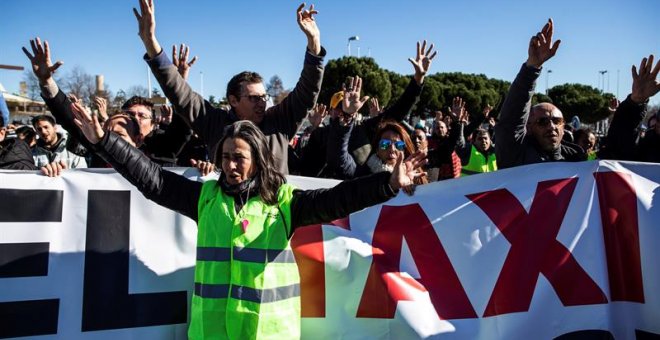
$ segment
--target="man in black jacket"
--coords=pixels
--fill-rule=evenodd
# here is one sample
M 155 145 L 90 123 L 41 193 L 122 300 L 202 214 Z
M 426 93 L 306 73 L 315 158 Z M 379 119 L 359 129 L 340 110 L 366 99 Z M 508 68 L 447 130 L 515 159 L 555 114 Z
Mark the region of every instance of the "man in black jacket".
M 279 169 L 284 173 L 288 173 L 287 161 L 289 141 L 297 131 L 308 111 L 314 107 L 320 90 L 324 70 L 323 61 L 326 51 L 321 46 L 320 33 L 313 15 L 317 13 L 312 6 L 308 10 L 304 10 L 304 4 L 297 8 L 297 21 L 300 28 L 307 38 L 307 45 L 303 70 L 296 86 L 279 104 L 266 108 L 268 98 L 261 77 L 255 72 L 243 72 L 234 76 L 227 86 L 227 97 L 232 109 L 228 111 L 213 106 L 200 95 L 194 92 L 178 73 L 172 62 L 168 59 L 156 37 L 155 30 L 155 13 L 152 1 L 140 0 L 140 11 L 133 9 L 139 25 L 139 35 L 147 52 L 145 58 L 165 95 L 172 103 L 176 112 L 186 121 L 208 146 L 209 157 L 214 158 L 217 143 L 222 138 L 225 127 L 239 120 L 249 120 L 256 124 L 265 134 Z
M 657 79 L 660 69 L 660 61 L 653 67 L 654 55 L 643 59 L 638 70 L 634 65 L 632 69 L 633 83 L 631 93 L 618 107 L 615 113 L 610 127 L 608 131 L 606 146 L 599 154 L 600 158 L 660 163 L 660 124 L 655 123 L 655 128 L 646 132 L 645 136 L 636 145 L 637 137 L 637 128 L 646 115 L 646 109 L 649 99 L 660 91 L 660 83 Z M 656 115 L 660 114 L 660 110 Z
M 502 107 L 498 123 L 495 127 L 497 142 L 495 146 L 497 162 L 500 169 L 529 164 L 552 161 L 579 161 L 586 160 L 586 155 L 580 147 L 570 143 L 562 142 L 564 131 L 564 119 L 560 110 L 555 106 L 549 103 L 540 103 L 531 108 L 531 100 L 534 93 L 536 80 L 540 75 L 543 64 L 555 55 L 560 43 L 560 39 L 553 43 L 552 38 L 554 27 L 550 18 L 541 31 L 531 38 L 528 50 L 528 57 L 510 88 Z

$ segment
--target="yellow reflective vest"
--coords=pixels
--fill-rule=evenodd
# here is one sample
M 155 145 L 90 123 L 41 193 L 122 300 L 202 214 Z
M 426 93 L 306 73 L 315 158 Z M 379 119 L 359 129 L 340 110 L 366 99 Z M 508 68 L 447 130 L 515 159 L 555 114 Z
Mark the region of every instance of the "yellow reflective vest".
M 259 196 L 249 199 L 237 214 L 233 197 L 223 193 L 216 181 L 206 181 L 203 186 L 198 205 L 198 215 L 197 260 L 195 270 L 195 284 L 191 310 L 191 319 L 188 333 L 189 339 L 296 339 L 300 337 L 300 290 L 298 269 L 289 242 L 291 231 L 291 203 L 294 187 L 284 183 L 279 189 L 277 207 L 264 204 Z
M 482 153 L 478 151 L 474 145 L 472 144 L 468 164 L 463 166 L 461 172 L 461 177 L 474 174 L 488 172 L 496 171 L 497 169 L 496 157 L 494 152 L 487 156 Z

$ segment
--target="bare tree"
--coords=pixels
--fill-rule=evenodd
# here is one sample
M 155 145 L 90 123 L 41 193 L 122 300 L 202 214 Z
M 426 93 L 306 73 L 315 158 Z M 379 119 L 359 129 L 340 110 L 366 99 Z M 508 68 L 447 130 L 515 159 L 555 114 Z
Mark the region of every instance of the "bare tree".
M 75 66 L 67 75 L 61 83 L 63 91 L 72 94 L 88 103 L 92 103 L 92 98 L 95 94 L 96 90 L 96 84 L 93 76 L 85 72 L 83 68 L 79 66 Z
M 278 104 L 282 97 L 281 94 L 286 92 L 284 88 L 283 83 L 280 77 L 276 75 L 273 75 L 266 86 L 266 90 L 273 100 L 273 104 Z
M 33 101 L 39 100 L 41 92 L 37 77 L 34 74 L 31 70 L 25 70 L 23 78 L 27 86 L 27 96 Z
M 148 91 L 146 87 L 139 85 L 135 85 L 137 86 L 131 86 L 126 92 L 126 97 L 129 98 L 135 96 L 147 97 L 149 96 Z

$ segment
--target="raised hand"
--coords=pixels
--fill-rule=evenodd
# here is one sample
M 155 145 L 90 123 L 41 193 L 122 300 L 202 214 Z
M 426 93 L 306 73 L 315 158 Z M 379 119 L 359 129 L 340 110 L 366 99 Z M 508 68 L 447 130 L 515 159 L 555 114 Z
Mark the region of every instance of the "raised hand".
M 308 10 L 303 10 L 306 4 L 302 3 L 297 9 L 297 21 L 300 28 L 306 36 L 308 40 L 308 50 L 315 55 L 319 55 L 321 51 L 320 32 L 316 23 L 315 19 L 313 15 L 318 14 L 318 11 L 315 10 L 313 3 Z
M 612 97 L 608 105 L 608 111 L 609 109 L 610 113 L 614 113 L 618 108 L 619 104 L 620 106 L 620 102 L 616 97 Z
M 390 178 L 389 184 L 394 190 L 403 189 L 408 195 L 412 195 L 415 188 L 414 179 L 426 175 L 426 173 L 420 169 L 428 162 L 424 153 L 417 151 L 404 160 L 403 152 L 399 151 L 397 156 L 397 160 Z
M 483 114 L 484 118 L 490 118 L 490 112 L 492 111 L 493 107 L 488 104 L 486 104 L 482 111 L 482 116 Z
M 176 47 L 174 44 L 172 47 L 172 60 L 175 67 L 177 67 L 178 73 L 182 76 L 184 80 L 187 80 L 189 73 L 189 71 L 192 66 L 197 60 L 197 56 L 193 57 L 188 63 L 189 51 L 189 47 L 182 43 L 179 48 L 178 57 L 176 51 Z
M 410 58 L 408 59 L 412 64 L 415 70 L 414 78 L 419 85 L 422 84 L 425 76 L 428 71 L 429 70 L 433 60 L 437 54 L 437 51 L 433 51 L 434 45 L 435 44 L 431 44 L 427 50 L 426 48 L 427 42 L 425 39 L 420 46 L 420 42 L 417 42 L 417 50 L 415 59 Z
M 95 96 L 94 98 L 94 102 L 98 109 L 99 115 L 101 117 L 101 121 L 104 121 L 108 119 L 107 108 L 107 101 L 104 97 Z
M 344 84 L 342 85 L 342 89 L 344 92 L 344 97 L 342 101 L 342 107 L 344 112 L 348 114 L 354 114 L 369 100 L 370 96 L 365 96 L 360 99 L 362 84 L 362 79 L 357 76 L 352 78 L 349 78 L 348 85 Z
M 58 61 L 53 65 L 51 61 L 49 45 L 46 40 L 42 46 L 41 39 L 38 37 L 30 41 L 32 51 L 32 55 L 24 46 L 22 49 L 25 54 L 31 62 L 33 72 L 41 84 L 45 84 L 50 79 L 55 72 L 64 62 Z
M 138 34 L 143 42 L 149 57 L 152 58 L 156 56 L 161 51 L 161 47 L 156 38 L 155 33 L 156 24 L 155 17 L 155 9 L 153 0 L 139 0 L 140 4 L 140 12 L 138 12 L 136 8 L 133 8 L 134 14 L 138 22 L 139 28 Z
M 90 143 L 95 144 L 99 142 L 103 137 L 105 133 L 96 115 L 90 114 L 78 100 L 72 100 L 71 108 L 73 113 L 74 119 L 74 123 L 80 128 L 82 132 Z
M 554 25 L 552 19 L 549 19 L 540 32 L 531 38 L 528 49 L 528 58 L 526 62 L 526 66 L 537 68 L 537 69 L 541 68 L 544 63 L 555 55 L 562 40 L 558 40 L 553 43 L 552 41 L 554 30 Z
M 451 115 L 454 121 L 459 120 L 467 113 L 465 107 L 466 104 L 461 97 L 455 97 L 453 100 L 451 108 Z
M 200 172 L 203 177 L 206 176 L 212 172 L 217 170 L 217 169 L 214 164 L 208 161 L 204 161 L 200 160 L 190 159 L 191 165 L 193 167 L 197 168 Z
M 308 118 L 311 124 L 313 129 L 314 129 L 318 128 L 323 120 L 324 120 L 328 113 L 327 111 L 327 107 L 323 104 L 319 104 L 317 103 L 314 107 L 312 111 L 309 113 Z
M 372 117 L 378 116 L 382 111 L 378 101 L 378 98 L 374 97 L 369 100 L 369 115 Z
M 50 177 L 56 177 L 60 176 L 63 171 L 63 170 L 67 169 L 67 164 L 63 161 L 56 161 L 49 163 L 42 167 L 41 168 L 40 170 L 43 175 Z
M 660 84 L 657 79 L 658 74 L 660 71 L 660 61 L 653 67 L 654 56 L 650 54 L 648 58 L 643 58 L 640 64 L 639 73 L 635 65 L 632 66 L 632 71 L 633 83 L 631 97 L 633 101 L 640 104 L 645 102 L 660 91 Z

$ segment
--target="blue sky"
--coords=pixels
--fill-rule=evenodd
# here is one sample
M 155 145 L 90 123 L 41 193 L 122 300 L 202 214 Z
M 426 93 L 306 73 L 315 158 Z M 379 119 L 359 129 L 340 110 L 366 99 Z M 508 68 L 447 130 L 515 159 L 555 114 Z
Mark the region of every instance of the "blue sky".
M 617 95 L 617 73 L 619 98 L 623 99 L 631 90 L 631 65 L 650 53 L 660 56 L 660 1 L 654 0 L 561 0 L 544 2 L 527 0 L 493 1 L 356 1 L 334 0 L 315 2 L 322 43 L 328 52 L 327 61 L 347 54 L 347 37 L 359 35 L 361 41 L 352 43 L 352 51 L 355 56 L 359 45 L 362 56 L 370 53 L 381 67 L 405 74 L 412 74 L 412 67 L 406 58 L 414 56 L 416 40 L 427 39 L 435 43 L 438 53 L 430 72 L 451 72 L 482 73 L 494 78 L 512 80 L 526 56 L 529 37 L 539 30 L 550 16 L 556 24 L 555 37 L 562 39 L 562 44 L 556 57 L 545 65 L 552 70 L 548 84 L 579 83 L 600 87 L 598 70 L 607 70 L 604 88 Z M 306 41 L 295 20 L 296 1 L 274 1 L 258 0 L 249 2 L 200 0 L 178 1 L 156 0 L 157 37 L 168 52 L 173 44 L 186 43 L 200 59 L 192 69 L 189 83 L 199 91 L 203 71 L 204 95 L 223 96 L 226 84 L 232 75 L 244 70 L 258 71 L 267 79 L 276 74 L 280 76 L 287 88 L 294 87 L 301 69 Z M 30 66 L 19 47 L 29 45 L 29 39 L 37 35 L 50 42 L 54 59 L 63 61 L 62 74 L 79 64 L 90 74 L 103 74 L 113 93 L 134 85 L 146 85 L 146 65 L 142 59 L 144 49 L 137 35 L 137 26 L 131 7 L 138 7 L 138 0 L 55 1 L 37 0 L 1 0 L 0 5 L 0 64 Z M 17 92 L 22 72 L 0 70 L 0 82 L 11 92 Z M 540 92 L 545 90 L 546 76 L 545 72 L 537 85 Z M 656 95 L 650 102 L 660 105 L 660 95 Z

